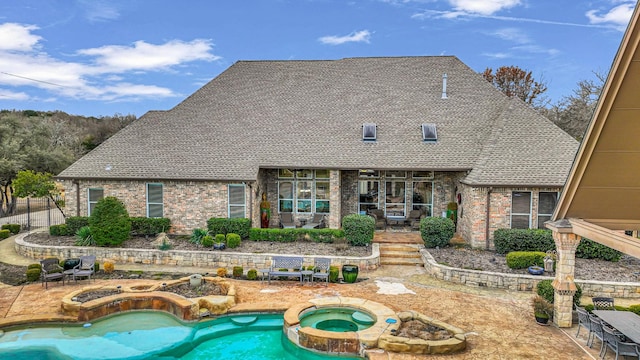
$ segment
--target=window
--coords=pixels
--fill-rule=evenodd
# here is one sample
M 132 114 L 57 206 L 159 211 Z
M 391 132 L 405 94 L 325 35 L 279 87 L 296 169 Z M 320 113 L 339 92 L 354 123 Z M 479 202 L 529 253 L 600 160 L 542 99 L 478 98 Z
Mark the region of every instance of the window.
M 375 141 L 376 139 L 376 124 L 374 123 L 364 123 L 362 128 L 363 130 L 363 140 L 366 141 Z
M 538 229 L 545 229 L 544 222 L 550 220 L 556 205 L 558 193 L 556 192 L 539 192 L 538 209 Z
M 432 123 L 423 123 L 422 126 L 422 137 L 424 142 L 434 142 L 437 140 L 437 136 L 436 125 Z
M 425 182 L 413 182 L 413 194 L 412 198 L 413 202 L 412 207 L 413 210 L 420 210 L 422 214 L 424 214 L 427 216 L 432 216 L 432 209 L 433 199 L 432 192 L 433 186 L 432 182 Z
M 163 185 L 155 183 L 147 183 L 147 197 L 146 201 L 147 211 L 147 217 L 154 218 L 163 217 Z
M 278 187 L 279 208 L 279 212 L 293 212 L 293 181 L 285 181 L 283 182 L 279 182 Z
M 387 179 L 392 178 L 406 178 L 406 171 L 386 171 L 385 174 L 385 176 Z
M 405 217 L 405 191 L 406 185 L 404 181 L 388 181 L 385 183 L 386 193 L 386 197 L 385 212 L 386 216 L 390 216 Z
M 512 192 L 512 199 L 511 222 L 511 228 L 527 229 L 530 228 L 531 222 L 531 192 Z
M 434 179 L 434 172 L 432 171 L 413 171 L 412 174 L 413 179 L 428 180 Z
M 319 169 L 315 170 L 308 169 L 294 170 L 279 169 L 279 178 L 284 179 L 292 179 L 278 182 L 278 212 L 315 213 L 329 213 L 330 203 L 330 184 L 328 180 L 331 172 L 327 169 Z
M 93 211 L 94 208 L 98 201 L 104 197 L 103 190 L 102 188 L 89 188 L 88 191 L 88 212 L 87 216 L 90 216 Z
M 380 173 L 379 170 L 370 170 L 366 169 L 368 170 L 359 170 L 359 176 L 362 178 L 378 178 L 380 177 Z
M 244 218 L 246 217 L 245 184 L 228 184 L 228 218 Z
M 366 214 L 370 209 L 379 209 L 379 181 L 361 180 L 358 187 L 359 189 L 359 210 L 360 214 Z

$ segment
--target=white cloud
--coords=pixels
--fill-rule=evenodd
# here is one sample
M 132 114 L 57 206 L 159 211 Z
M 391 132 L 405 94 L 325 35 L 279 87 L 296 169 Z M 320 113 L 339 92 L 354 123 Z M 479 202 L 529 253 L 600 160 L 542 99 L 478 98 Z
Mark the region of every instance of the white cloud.
M 490 15 L 505 9 L 511 8 L 521 4 L 521 0 L 448 0 L 455 10 L 463 12 L 480 14 L 485 15 Z
M 33 87 L 45 90 L 53 96 L 65 98 L 116 101 L 177 96 L 171 89 L 159 86 L 132 83 L 128 77 L 141 71 L 172 71 L 173 67 L 183 66 L 187 63 L 195 61 L 214 61 L 221 58 L 212 53 L 212 44 L 210 40 L 198 39 L 188 42 L 173 40 L 157 45 L 139 41 L 130 46 L 111 45 L 98 48 L 77 50 L 78 58 L 87 58 L 79 61 L 67 61 L 55 58 L 43 51 L 35 52 L 42 38 L 31 33 L 39 28 L 32 25 L 6 23 L 0 25 L 0 86 L 11 87 Z M 0 99 L 25 100 L 33 97 L 23 92 L 0 89 Z
M 175 40 L 159 45 L 150 44 L 143 41 L 136 41 L 133 46 L 125 46 L 113 45 L 97 48 L 80 50 L 78 53 L 83 55 L 96 56 L 96 62 L 99 66 L 98 71 L 119 72 L 133 70 L 159 70 L 186 62 L 201 60 L 202 61 L 213 61 L 221 58 L 210 53 L 212 46 L 211 41 L 199 39 L 190 42 L 186 42 Z
M 78 4 L 84 7 L 85 12 L 85 16 L 89 21 L 94 22 L 99 22 L 113 20 L 119 18 L 120 14 L 117 8 L 114 7 L 113 4 L 105 1 L 93 0 L 81 0 Z
M 368 30 L 361 30 L 363 31 L 353 32 L 349 35 L 343 36 L 325 36 L 317 39 L 324 44 L 334 45 L 338 45 L 343 44 L 349 42 L 362 42 L 369 43 L 369 41 L 371 34 Z
M 628 24 L 633 12 L 634 7 L 635 3 L 631 3 L 627 2 L 620 5 L 616 6 L 605 13 L 601 15 L 599 15 L 597 10 L 592 10 L 588 11 L 585 15 L 589 20 L 591 24 L 613 24 L 617 26 L 620 30 L 624 30 Z
M 531 42 L 531 38 L 521 30 L 516 28 L 502 28 L 489 33 L 487 34 L 494 36 L 503 40 L 510 41 L 521 44 L 525 44 Z
M 0 51 L 20 51 L 25 52 L 33 50 L 41 39 L 41 37 L 30 33 L 30 32 L 39 28 L 33 25 L 26 25 L 14 23 L 5 23 L 0 25 Z

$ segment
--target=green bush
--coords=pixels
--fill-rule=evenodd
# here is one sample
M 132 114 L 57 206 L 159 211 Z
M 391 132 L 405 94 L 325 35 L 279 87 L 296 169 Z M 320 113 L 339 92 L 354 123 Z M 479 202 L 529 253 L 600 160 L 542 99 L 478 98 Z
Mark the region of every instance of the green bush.
M 171 226 L 170 219 L 166 218 L 158 218 L 136 217 L 131 217 L 131 232 L 136 235 L 145 236 L 154 236 L 160 233 L 165 232 L 169 230 Z
M 216 234 L 214 238 L 214 243 L 217 244 L 226 244 L 226 235 L 224 234 L 219 234 L 221 233 L 217 234 Z
M 426 217 L 420 221 L 420 232 L 426 248 L 444 247 L 448 245 L 455 232 L 455 224 L 450 218 L 436 217 Z
M 308 238 L 317 243 L 332 243 L 337 240 L 344 239 L 344 231 L 340 229 L 330 229 L 326 228 L 322 229 L 310 229 L 298 228 L 294 229 L 290 228 L 283 229 L 277 228 L 252 228 L 249 232 L 249 240 L 256 241 L 287 242 L 304 241 Z
M 554 302 L 554 290 L 552 284 L 552 280 L 542 280 L 537 284 L 536 288 L 537 294 L 543 297 L 549 302 L 553 304 Z M 580 285 L 575 283 L 577 289 L 573 297 L 573 302 L 575 306 L 580 306 L 580 299 L 582 295 L 582 289 Z
M 36 269 L 41 269 L 41 265 L 38 263 L 32 263 L 34 264 L 29 264 L 27 267 L 27 269 L 33 269 L 38 268 Z
M 77 231 L 75 235 L 76 239 L 75 245 L 80 246 L 94 246 L 96 245 L 90 229 L 88 226 L 84 226 Z
M 638 315 L 640 315 L 640 304 L 634 304 L 629 306 L 628 310 Z
M 239 246 L 241 242 L 241 238 L 238 234 L 232 233 L 228 233 L 226 236 L 226 246 L 229 248 L 235 248 Z
M 342 221 L 342 225 L 346 239 L 347 239 L 350 245 L 355 246 L 365 246 L 371 244 L 375 231 L 375 221 L 371 216 L 356 214 L 351 214 L 344 217 Z
M 41 273 L 41 269 L 38 265 L 38 268 L 28 268 L 26 271 L 26 275 L 27 281 L 32 282 L 36 281 L 41 278 L 40 277 Z
M 95 241 L 98 246 L 120 246 L 125 240 L 129 239 L 131 230 L 131 222 L 127 211 L 124 204 L 115 197 L 104 197 L 97 202 L 89 219 L 89 226 Z
M 67 225 L 65 224 L 60 224 L 58 225 L 53 225 L 49 227 L 49 234 L 52 236 L 66 236 L 67 234 Z
M 10 230 L 6 229 L 2 229 L 4 230 L 0 230 L 0 240 L 5 239 L 7 239 L 11 234 Z
M 329 269 L 329 281 L 333 283 L 338 283 L 339 273 L 340 270 L 338 266 L 333 266 L 332 264 Z
M 201 241 L 201 245 L 205 247 L 212 247 L 214 243 L 213 237 L 210 235 L 206 235 L 202 237 Z
M 76 216 L 74 217 L 69 217 L 65 219 L 65 223 L 67 227 L 67 233 L 64 235 L 75 235 L 78 230 L 79 229 L 85 226 L 89 226 L 89 219 L 88 217 L 80 216 Z
M 527 268 L 530 266 L 545 266 L 543 261 L 546 253 L 542 252 L 532 251 L 515 251 L 513 252 L 509 252 L 506 256 L 506 263 L 509 268 L 514 269 L 522 269 Z
M 608 261 L 617 262 L 621 256 L 621 252 L 610 248 L 602 244 L 593 241 L 588 239 L 582 239 L 577 247 L 575 256 L 579 258 L 592 259 L 602 259 Z
M 538 251 L 545 252 L 555 249 L 555 244 L 550 230 L 540 229 L 497 229 L 494 233 L 494 241 L 495 251 L 500 254 L 506 254 L 513 251 Z
M 242 277 L 243 273 L 243 267 L 241 266 L 234 266 L 232 269 L 232 274 L 234 278 L 238 278 Z
M 223 234 L 234 233 L 240 235 L 241 239 L 245 239 L 249 238 L 249 234 L 251 229 L 251 220 L 244 218 L 211 218 L 207 220 L 207 228 L 210 233 L 215 234 Z
M 258 276 L 257 275 L 257 270 L 255 269 L 249 269 L 247 273 L 247 279 L 250 280 L 256 280 Z
M 21 225 L 19 224 L 3 224 L 0 228 L 0 229 L 4 230 L 8 230 L 13 234 L 18 234 L 20 231 Z
M 208 235 L 208 231 L 206 229 L 198 228 L 194 228 L 191 235 L 189 240 L 191 243 L 198 244 L 202 244 L 202 239 L 206 236 Z

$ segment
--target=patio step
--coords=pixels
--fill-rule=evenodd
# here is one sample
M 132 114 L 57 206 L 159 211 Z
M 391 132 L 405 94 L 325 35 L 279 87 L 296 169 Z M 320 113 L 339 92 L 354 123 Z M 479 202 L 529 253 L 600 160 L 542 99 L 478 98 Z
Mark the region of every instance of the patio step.
M 410 266 L 421 265 L 423 262 L 419 252 L 420 246 L 405 244 L 380 244 L 380 265 L 406 265 Z

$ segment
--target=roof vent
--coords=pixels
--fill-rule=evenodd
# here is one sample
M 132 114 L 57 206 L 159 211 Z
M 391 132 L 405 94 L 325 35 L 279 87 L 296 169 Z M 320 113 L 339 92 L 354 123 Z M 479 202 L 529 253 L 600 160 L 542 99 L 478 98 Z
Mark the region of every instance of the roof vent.
M 374 123 L 364 123 L 362 129 L 363 127 L 363 141 L 376 141 L 376 132 L 377 134 L 376 128 L 376 124 Z
M 442 94 L 441 98 L 443 99 L 447 99 L 447 75 L 445 72 L 443 75 L 442 90 Z
M 436 142 L 437 140 L 437 134 L 436 125 L 432 123 L 423 123 L 422 126 L 422 137 L 424 142 Z

